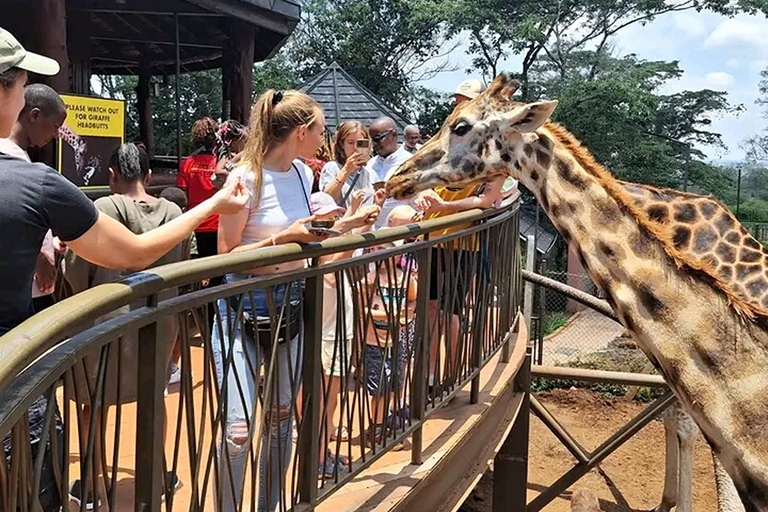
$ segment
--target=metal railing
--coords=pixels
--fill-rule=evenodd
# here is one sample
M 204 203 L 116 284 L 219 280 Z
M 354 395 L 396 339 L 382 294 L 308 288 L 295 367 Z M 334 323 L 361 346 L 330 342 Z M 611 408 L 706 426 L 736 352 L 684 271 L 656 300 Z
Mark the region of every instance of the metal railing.
M 163 499 L 167 510 L 292 510 L 315 507 L 383 455 L 404 445 L 410 437 L 412 463 L 422 462 L 421 426 L 465 384 L 472 382 L 471 400 L 477 401 L 481 368 L 500 350 L 508 347 L 520 291 L 518 203 L 514 201 L 498 210 L 465 212 L 441 219 L 308 245 L 292 244 L 174 264 L 135 274 L 119 282 L 97 286 L 55 305 L 0 338 L 0 434 L 4 439 L 5 456 L 0 463 L 0 510 L 57 510 L 68 497 L 70 481 L 79 481 L 80 511 L 91 501 L 95 509 L 160 511 Z M 224 284 L 179 295 L 178 289 L 227 273 Z M 181 380 L 178 387 L 167 385 L 174 346 L 180 354 Z M 255 274 L 250 271 L 291 263 L 293 271 Z

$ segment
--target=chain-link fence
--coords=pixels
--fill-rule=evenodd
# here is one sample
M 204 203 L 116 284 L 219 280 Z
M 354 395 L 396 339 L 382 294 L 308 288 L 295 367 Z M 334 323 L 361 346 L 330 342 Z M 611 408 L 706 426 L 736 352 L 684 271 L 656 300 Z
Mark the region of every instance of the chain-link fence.
M 537 364 L 551 366 L 565 366 L 629 372 L 648 372 L 646 357 L 619 323 L 557 292 L 542 286 L 534 285 L 534 300 L 532 322 L 532 335 L 535 349 L 534 360 Z M 539 262 L 538 273 L 600 298 L 601 295 L 587 274 L 553 270 L 546 270 L 546 259 Z

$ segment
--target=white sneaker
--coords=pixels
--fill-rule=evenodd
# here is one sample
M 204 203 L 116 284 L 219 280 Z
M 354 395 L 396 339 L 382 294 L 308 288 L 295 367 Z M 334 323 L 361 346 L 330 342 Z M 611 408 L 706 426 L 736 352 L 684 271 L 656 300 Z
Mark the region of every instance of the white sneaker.
M 168 384 L 170 385 L 179 384 L 181 380 L 181 370 L 179 366 L 172 362 L 171 367 L 171 371 L 170 378 Z

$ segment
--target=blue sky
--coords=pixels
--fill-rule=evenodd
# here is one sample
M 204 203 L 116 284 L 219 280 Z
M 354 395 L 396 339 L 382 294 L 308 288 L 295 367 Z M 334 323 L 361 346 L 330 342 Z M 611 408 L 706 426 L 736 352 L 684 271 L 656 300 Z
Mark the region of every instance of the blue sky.
M 666 93 L 707 88 L 727 91 L 730 101 L 735 104 L 743 104 L 746 110 L 739 115 L 713 119 L 713 129 L 721 133 L 729 149 L 725 152 L 705 149 L 711 159 L 740 160 L 745 155 L 740 146 L 743 140 L 763 131 L 768 124 L 760 108 L 755 102 L 759 95 L 760 71 L 768 66 L 768 21 L 764 15 L 740 15 L 728 18 L 711 13 L 682 12 L 663 15 L 645 26 L 633 25 L 623 30 L 613 40 L 615 50 L 620 54 L 634 53 L 646 60 L 678 60 L 685 73 L 680 79 L 670 82 L 662 92 Z M 452 91 L 461 81 L 469 76 L 465 71 L 469 66 L 471 58 L 465 54 L 465 43 L 451 55 L 452 62 L 459 67 L 457 71 L 443 73 L 421 84 L 437 90 Z M 513 56 L 500 68 L 515 71 L 520 69 L 520 58 Z

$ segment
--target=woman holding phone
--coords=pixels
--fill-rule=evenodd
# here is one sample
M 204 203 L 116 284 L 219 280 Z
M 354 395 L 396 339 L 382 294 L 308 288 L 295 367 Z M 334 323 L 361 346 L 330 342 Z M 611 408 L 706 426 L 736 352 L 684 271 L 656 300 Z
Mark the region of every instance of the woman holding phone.
M 329 162 L 323 167 L 320 177 L 320 190 L 332 196 L 339 205 L 346 208 L 350 206 L 352 194 L 357 190 L 363 190 L 367 196 L 363 204 L 371 204 L 373 199 L 373 186 L 369 174 L 364 168 L 370 156 L 369 134 L 365 126 L 360 121 L 346 121 L 339 126 L 335 136 L 334 151 L 334 160 Z

